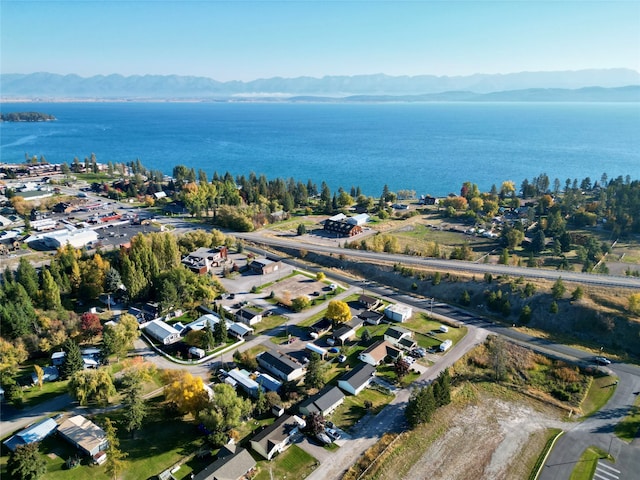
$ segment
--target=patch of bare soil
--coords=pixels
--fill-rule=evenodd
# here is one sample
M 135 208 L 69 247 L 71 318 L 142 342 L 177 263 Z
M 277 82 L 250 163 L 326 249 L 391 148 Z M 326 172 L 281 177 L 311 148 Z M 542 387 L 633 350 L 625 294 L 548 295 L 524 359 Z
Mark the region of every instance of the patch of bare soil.
M 519 463 L 525 465 L 529 456 L 536 458 L 540 451 L 528 451 L 529 442 L 533 435 L 551 427 L 559 427 L 563 424 L 552 411 L 539 410 L 529 405 L 493 398 L 484 397 L 477 404 L 464 407 L 456 417 L 451 427 L 431 445 L 403 478 L 408 479 L 439 479 L 456 480 L 479 479 L 496 480 L 513 478 L 514 464 Z

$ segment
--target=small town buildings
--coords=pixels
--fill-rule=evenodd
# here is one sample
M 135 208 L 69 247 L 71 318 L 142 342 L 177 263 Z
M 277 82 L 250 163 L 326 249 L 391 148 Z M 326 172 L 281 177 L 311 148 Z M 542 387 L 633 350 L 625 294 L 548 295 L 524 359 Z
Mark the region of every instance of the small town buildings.
M 236 321 L 250 326 L 254 325 L 262 321 L 262 314 L 257 312 L 253 308 L 247 307 L 242 307 L 236 312 L 235 317 Z
M 306 424 L 304 420 L 294 415 L 283 415 L 276 420 L 273 424 L 265 428 L 250 440 L 251 448 L 265 459 L 270 460 L 277 454 L 282 452 L 291 444 L 293 440 L 299 433 L 301 428 L 305 428 Z
M 256 258 L 248 265 L 250 270 L 257 274 L 264 275 L 276 272 L 282 267 L 281 261 L 276 261 L 270 260 L 265 258 L 261 259 Z
M 98 240 L 98 235 L 96 231 L 91 229 L 77 229 L 69 230 L 65 229 L 63 230 L 59 230 L 37 236 L 35 239 L 40 239 L 47 248 L 57 249 L 65 246 L 68 244 L 75 248 L 80 249 Z
M 177 342 L 180 338 L 180 333 L 178 330 L 159 319 L 155 319 L 147 323 L 144 328 L 145 332 L 161 343 L 167 345 Z
M 193 477 L 193 480 L 244 480 L 256 466 L 256 462 L 250 453 L 245 449 L 232 444 L 229 444 L 224 446 L 219 450 L 216 461 L 209 465 L 203 470 Z
M 239 339 L 243 339 L 246 336 L 252 333 L 254 329 L 244 324 L 235 322 L 231 323 L 227 323 L 227 332 Z
M 324 416 L 327 416 L 333 412 L 339 406 L 344 402 L 345 395 L 337 386 L 327 386 L 319 392 L 300 403 L 298 408 L 301 415 L 309 415 L 312 413 L 320 413 Z
M 338 381 L 338 386 L 344 391 L 352 395 L 358 395 L 363 390 L 368 387 L 371 382 L 376 371 L 375 367 L 367 363 L 362 363 L 341 376 Z
M 226 246 L 220 246 L 212 249 L 205 247 L 199 248 L 182 259 L 181 263 L 195 273 L 200 274 L 205 274 L 209 272 L 212 267 L 218 267 L 224 263 L 228 256 L 228 251 Z
M 388 342 L 384 340 L 379 340 L 365 350 L 361 352 L 358 358 L 362 361 L 371 365 L 376 366 L 383 362 L 388 357 L 392 360 L 402 357 L 402 352 L 393 346 Z
M 51 418 L 46 418 L 26 428 L 3 442 L 3 443 L 10 451 L 15 451 L 17 447 L 41 441 L 55 431 L 58 426 L 56 422 Z
M 331 329 L 332 323 L 330 319 L 323 317 L 323 318 L 314 323 L 310 328 L 312 332 L 313 332 L 320 336 L 326 333 Z
M 336 345 L 344 345 L 347 341 L 352 340 L 356 337 L 356 330 L 349 325 L 345 324 L 333 332 L 332 337 Z
M 81 415 L 76 415 L 65 420 L 58 428 L 58 432 L 61 436 L 86 454 L 92 457 L 102 451 L 106 450 L 108 443 L 105 433 L 102 429 L 92 422 Z
M 387 306 L 384 310 L 385 316 L 390 320 L 397 322 L 404 322 L 408 320 L 413 314 L 412 309 L 410 306 L 399 304 L 393 304 Z
M 381 301 L 377 298 L 367 295 L 363 295 L 365 294 L 359 296 L 358 301 L 362 306 L 368 310 L 373 310 L 377 308 L 381 305 Z
M 260 367 L 275 375 L 276 377 L 286 381 L 295 380 L 302 377 L 305 373 L 304 367 L 289 356 L 280 352 L 265 351 L 257 355 L 256 359 Z
M 356 224 L 349 223 L 346 221 L 341 221 L 327 220 L 324 222 L 323 229 L 324 231 L 339 237 L 352 237 L 361 233 L 363 230 L 361 226 Z

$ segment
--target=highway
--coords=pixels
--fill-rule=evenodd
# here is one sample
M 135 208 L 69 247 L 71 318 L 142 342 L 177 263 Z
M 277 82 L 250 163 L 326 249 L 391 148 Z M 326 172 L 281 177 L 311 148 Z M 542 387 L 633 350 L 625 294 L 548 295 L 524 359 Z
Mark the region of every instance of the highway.
M 283 239 L 265 235 L 259 232 L 233 234 L 237 237 L 258 244 L 281 248 L 302 249 L 307 251 L 327 254 L 342 255 L 371 262 L 399 263 L 405 266 L 422 266 L 436 269 L 465 271 L 478 274 L 490 273 L 494 275 L 505 275 L 528 278 L 538 278 L 554 281 L 561 277 L 564 281 L 586 284 L 636 289 L 640 289 L 640 278 L 636 277 L 616 276 L 567 271 L 478 263 L 456 260 L 450 260 L 397 254 L 381 253 L 341 248 L 296 240 L 297 237 Z

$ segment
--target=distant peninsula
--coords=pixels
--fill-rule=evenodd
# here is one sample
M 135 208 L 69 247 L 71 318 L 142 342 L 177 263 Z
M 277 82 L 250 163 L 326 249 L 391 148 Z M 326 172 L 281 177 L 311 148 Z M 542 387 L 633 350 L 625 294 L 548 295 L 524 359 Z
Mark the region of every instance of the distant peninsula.
M 38 112 L 11 112 L 13 113 L 0 114 L 0 121 L 5 122 L 34 122 L 53 121 L 57 119 L 52 115 L 47 114 Z

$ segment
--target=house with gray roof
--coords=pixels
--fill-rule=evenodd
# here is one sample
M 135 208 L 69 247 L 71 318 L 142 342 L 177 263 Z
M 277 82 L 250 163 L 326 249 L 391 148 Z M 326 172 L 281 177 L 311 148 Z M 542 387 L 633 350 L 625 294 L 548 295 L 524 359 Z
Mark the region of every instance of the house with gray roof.
M 276 420 L 273 424 L 265 428 L 257 434 L 250 440 L 251 448 L 265 459 L 270 460 L 276 455 L 284 451 L 291 444 L 293 440 L 299 433 L 301 428 L 306 427 L 306 422 L 302 419 L 294 415 L 283 415 Z
M 345 394 L 337 387 L 333 386 L 329 386 L 300 403 L 298 408 L 301 415 L 308 415 L 312 413 L 320 413 L 324 416 L 331 414 L 334 410 L 344 402 Z
M 244 448 L 231 444 L 223 446 L 218 453 L 216 461 L 209 465 L 203 470 L 193 477 L 193 480 L 241 480 L 247 478 L 247 476 L 256 466 L 256 462 L 248 451 Z
M 180 333 L 178 330 L 159 319 L 155 319 L 147 323 L 144 328 L 145 332 L 164 345 L 168 345 L 177 342 L 180 338 Z
M 358 395 L 363 390 L 369 386 L 375 374 L 376 370 L 374 366 L 367 363 L 362 363 L 342 375 L 338 381 L 338 386 L 344 391 L 352 395 Z
M 276 377 L 286 381 L 294 380 L 302 377 L 305 373 L 304 366 L 295 361 L 292 357 L 280 352 L 265 351 L 257 355 L 256 359 L 260 367 L 275 375 Z

